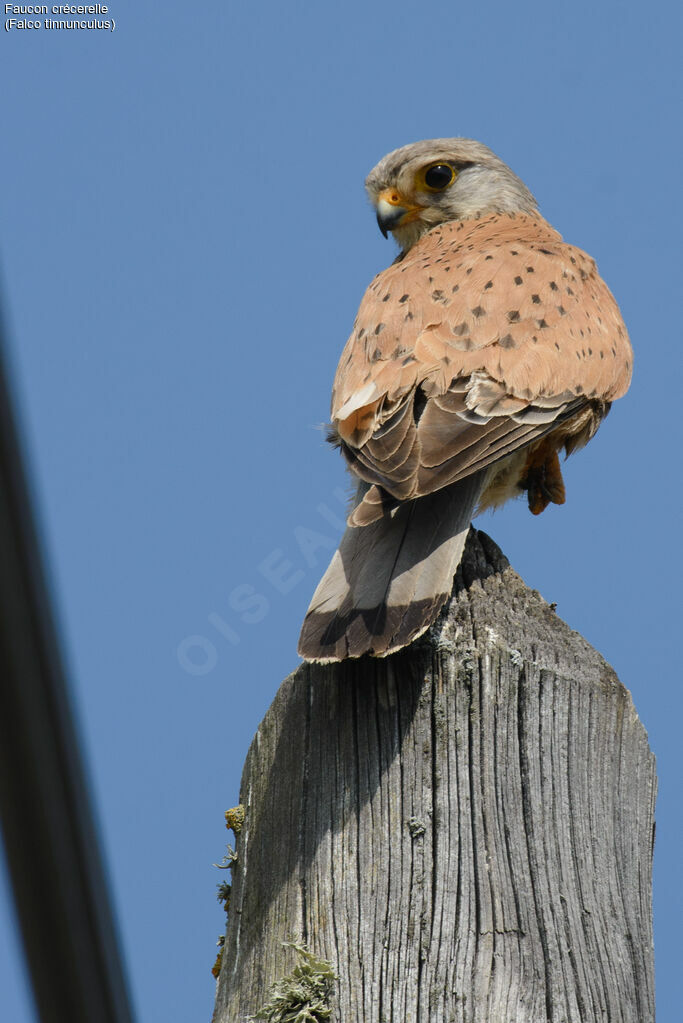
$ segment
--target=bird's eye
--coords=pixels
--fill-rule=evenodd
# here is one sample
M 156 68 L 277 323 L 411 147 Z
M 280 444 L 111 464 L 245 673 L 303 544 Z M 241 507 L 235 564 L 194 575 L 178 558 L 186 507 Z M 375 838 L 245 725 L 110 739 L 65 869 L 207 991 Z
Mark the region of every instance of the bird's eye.
M 455 170 L 450 164 L 440 163 L 431 166 L 427 168 L 424 174 L 424 181 L 426 186 L 431 190 L 439 191 L 444 189 L 454 181 L 456 174 Z

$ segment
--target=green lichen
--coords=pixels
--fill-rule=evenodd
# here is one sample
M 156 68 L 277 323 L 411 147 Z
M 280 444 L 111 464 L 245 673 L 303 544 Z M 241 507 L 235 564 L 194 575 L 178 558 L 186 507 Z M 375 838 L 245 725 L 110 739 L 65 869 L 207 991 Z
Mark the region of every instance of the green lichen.
M 226 914 L 229 910 L 229 908 L 231 893 L 231 884 L 227 882 L 222 882 L 217 885 L 217 900 L 223 904 Z
M 336 977 L 330 964 L 314 955 L 304 944 L 284 943 L 284 947 L 292 948 L 298 957 L 298 961 L 290 973 L 272 987 L 269 1001 L 250 1020 L 270 1023 L 324 1023 L 330 1019 L 331 1013 L 330 1000 L 333 994 Z

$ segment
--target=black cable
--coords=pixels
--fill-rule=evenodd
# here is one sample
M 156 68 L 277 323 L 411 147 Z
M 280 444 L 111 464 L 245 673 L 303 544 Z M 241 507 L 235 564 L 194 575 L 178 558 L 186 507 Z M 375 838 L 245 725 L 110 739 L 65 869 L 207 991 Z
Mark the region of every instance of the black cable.
M 38 1012 L 42 1023 L 132 1023 L 132 1015 L 84 773 L 44 577 L 7 381 L 3 325 L 0 321 L 0 810 L 5 850 L 24 947 Z

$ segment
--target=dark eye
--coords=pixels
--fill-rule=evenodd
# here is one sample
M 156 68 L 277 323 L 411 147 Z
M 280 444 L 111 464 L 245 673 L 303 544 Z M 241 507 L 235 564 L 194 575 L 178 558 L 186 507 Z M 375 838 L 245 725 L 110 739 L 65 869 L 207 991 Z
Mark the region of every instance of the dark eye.
M 428 188 L 436 190 L 442 190 L 452 183 L 455 177 L 455 170 L 450 164 L 435 164 L 427 169 L 425 173 L 424 180 Z

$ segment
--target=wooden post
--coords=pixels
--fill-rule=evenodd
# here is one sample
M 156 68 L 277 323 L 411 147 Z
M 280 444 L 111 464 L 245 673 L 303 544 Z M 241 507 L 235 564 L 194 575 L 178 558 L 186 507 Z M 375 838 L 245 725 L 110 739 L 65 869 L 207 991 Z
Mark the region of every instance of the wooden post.
M 630 697 L 606 662 L 516 575 L 488 536 L 472 529 L 451 599 L 438 622 L 423 638 L 394 656 L 325 666 L 303 665 L 283 682 L 254 739 L 245 763 L 240 800 L 246 811 L 238 842 L 224 952 L 216 999 L 214 1023 L 241 1023 L 270 1003 L 265 1020 L 329 1020 L 339 1023 L 645 1023 L 654 1020 L 651 873 L 656 782 L 654 759 Z M 289 1016 L 272 1008 L 271 985 L 280 982 L 280 1002 L 305 998 L 290 975 L 300 956 L 286 941 L 300 942 L 331 966 L 337 978 L 325 1008 Z

